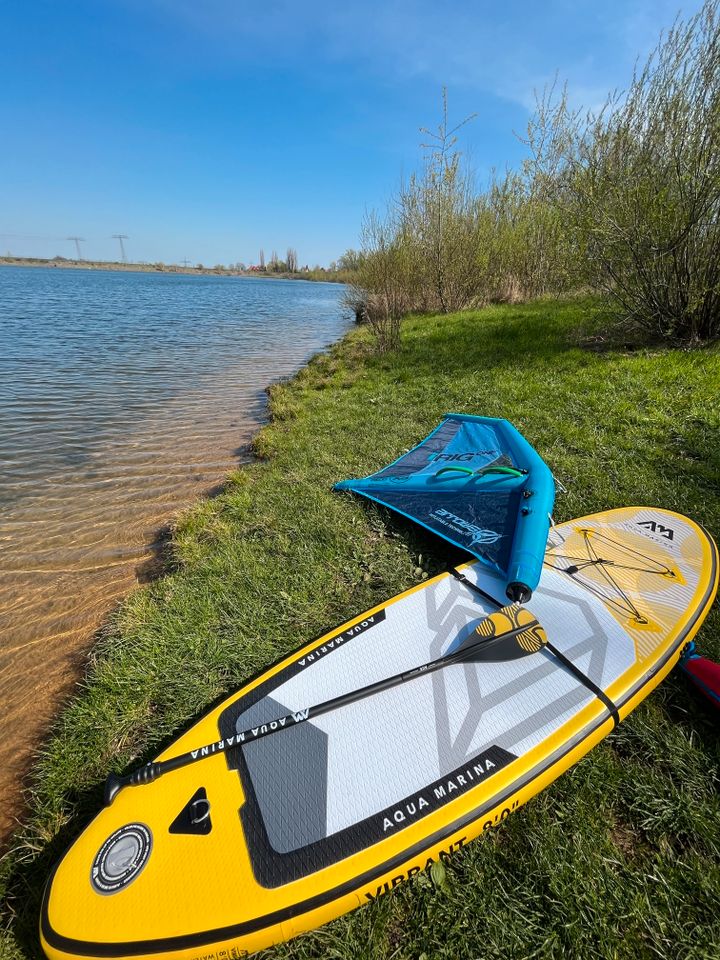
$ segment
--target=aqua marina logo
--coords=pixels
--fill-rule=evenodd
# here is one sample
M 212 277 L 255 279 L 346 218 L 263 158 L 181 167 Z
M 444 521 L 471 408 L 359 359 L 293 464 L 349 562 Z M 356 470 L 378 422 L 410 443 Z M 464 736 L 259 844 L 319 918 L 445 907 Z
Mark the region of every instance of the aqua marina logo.
M 663 538 L 670 540 L 674 540 L 674 532 L 672 528 L 665 526 L 654 520 L 649 520 L 647 521 L 639 521 L 637 525 L 645 528 Z

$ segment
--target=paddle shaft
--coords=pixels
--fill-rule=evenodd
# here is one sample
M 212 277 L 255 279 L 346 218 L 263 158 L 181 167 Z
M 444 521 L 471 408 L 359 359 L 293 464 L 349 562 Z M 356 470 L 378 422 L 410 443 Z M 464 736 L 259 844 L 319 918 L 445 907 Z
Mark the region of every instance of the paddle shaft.
M 297 725 L 401 684 L 429 674 L 452 664 L 482 660 L 482 653 L 493 647 L 498 641 L 507 641 L 528 631 L 530 624 L 524 624 L 496 636 L 479 638 L 471 643 L 465 644 L 455 651 L 419 666 L 338 696 L 316 705 L 298 710 L 233 735 L 163 761 L 154 761 L 123 777 L 111 774 L 106 783 L 106 803 L 110 803 L 123 786 L 135 786 L 152 782 L 167 772 L 187 766 L 219 753 L 223 753 Z M 516 656 L 523 656 L 531 652 L 518 647 Z

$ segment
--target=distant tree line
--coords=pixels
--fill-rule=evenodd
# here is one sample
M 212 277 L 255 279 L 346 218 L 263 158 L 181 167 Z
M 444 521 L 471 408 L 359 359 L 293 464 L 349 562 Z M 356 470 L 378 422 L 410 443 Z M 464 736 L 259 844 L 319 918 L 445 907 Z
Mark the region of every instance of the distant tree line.
M 436 132 L 427 131 L 423 167 L 400 186 L 384 213 L 369 213 L 363 224 L 360 253 L 353 258 L 354 284 L 348 299 L 373 325 L 381 350 L 398 346 L 400 317 L 411 311 L 448 311 L 495 302 L 515 301 L 582 288 L 604 291 L 620 320 L 649 336 L 689 342 L 720 337 L 720 20 L 717 0 L 707 0 L 700 12 L 685 22 L 678 20 L 621 95 L 611 95 L 597 114 L 570 108 L 566 89 L 550 88 L 539 98 L 524 139 L 529 156 L 519 169 L 493 175 L 484 190 L 476 189 L 473 173 L 457 145 L 458 130 L 472 117 L 450 128 L 445 94 L 441 122 Z
M 264 249 L 260 249 L 257 265 L 246 266 L 243 262 L 231 265 L 228 269 L 240 272 L 251 272 L 271 275 L 300 276 L 307 279 L 320 280 L 332 280 L 336 282 L 352 283 L 356 278 L 357 269 L 361 256 L 357 251 L 349 250 L 337 260 L 330 263 L 328 267 L 324 267 L 317 264 L 311 267 L 307 264 L 300 266 L 296 248 L 289 247 L 286 252 L 285 259 L 280 259 L 276 251 L 272 250 L 269 260 L 266 260 Z

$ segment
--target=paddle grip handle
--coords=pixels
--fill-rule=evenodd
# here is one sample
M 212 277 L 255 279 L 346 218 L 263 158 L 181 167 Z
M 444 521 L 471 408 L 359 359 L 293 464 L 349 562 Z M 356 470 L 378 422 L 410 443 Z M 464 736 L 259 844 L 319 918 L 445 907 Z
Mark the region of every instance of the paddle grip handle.
M 128 779 L 128 784 L 134 786 L 151 782 L 161 775 L 163 771 L 161 764 L 157 762 L 152 762 L 137 769 L 131 773 Z
M 151 782 L 158 778 L 163 772 L 163 767 L 161 763 L 157 762 L 152 762 L 134 771 L 127 776 L 122 777 L 112 773 L 108 775 L 105 785 L 104 797 L 105 805 L 110 805 L 119 791 L 126 786 L 135 786 Z

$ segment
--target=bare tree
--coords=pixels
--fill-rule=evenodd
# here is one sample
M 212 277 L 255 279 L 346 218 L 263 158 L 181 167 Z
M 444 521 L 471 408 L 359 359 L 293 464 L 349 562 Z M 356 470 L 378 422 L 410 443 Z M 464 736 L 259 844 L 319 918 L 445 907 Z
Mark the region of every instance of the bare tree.
M 434 285 L 439 305 L 443 312 L 463 306 L 463 291 L 457 290 L 456 278 L 452 276 L 458 263 L 457 253 L 468 245 L 467 226 L 472 220 L 471 210 L 473 203 L 470 179 L 461 166 L 461 155 L 456 148 L 458 131 L 475 118 L 476 114 L 470 115 L 450 129 L 448 125 L 447 88 L 442 89 L 442 118 L 437 133 L 422 127 L 420 133 L 431 139 L 420 146 L 429 152 L 423 178 L 412 178 L 409 190 L 403 198 L 412 212 L 421 216 L 414 219 L 425 235 L 429 262 L 432 266 Z
M 259 255 L 259 266 L 261 270 L 265 270 L 265 254 L 263 249 L 261 249 Z

